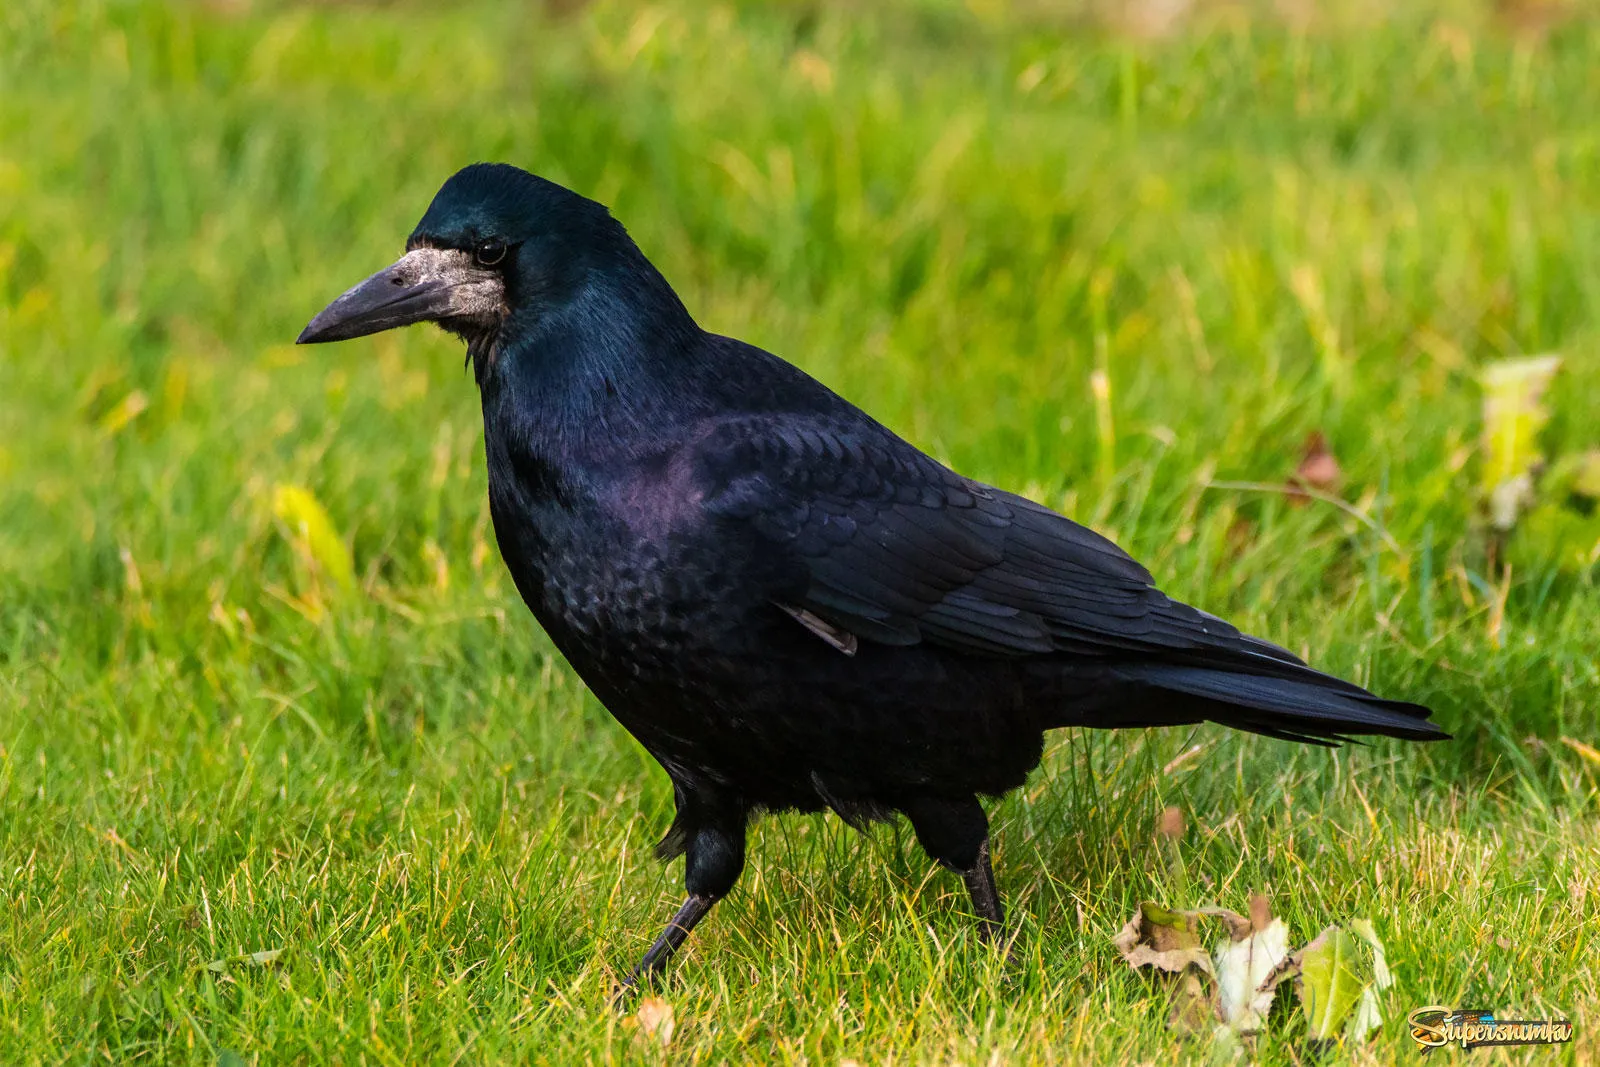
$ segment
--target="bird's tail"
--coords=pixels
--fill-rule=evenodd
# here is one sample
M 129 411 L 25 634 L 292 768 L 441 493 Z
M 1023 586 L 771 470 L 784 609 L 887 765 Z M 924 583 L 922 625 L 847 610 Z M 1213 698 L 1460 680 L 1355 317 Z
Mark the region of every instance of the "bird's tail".
M 1066 705 L 1073 708 L 1072 722 L 1052 721 L 1047 726 L 1080 725 L 1101 728 L 1178 725 L 1209 721 L 1277 738 L 1326 745 L 1362 735 L 1384 735 L 1413 740 L 1445 740 L 1450 736 L 1429 721 L 1431 710 L 1418 704 L 1383 699 L 1355 684 L 1314 669 L 1286 649 L 1242 632 L 1216 618 L 1174 601 L 1170 610 L 1204 621 L 1205 644 L 1150 649 L 1146 655 L 1102 661 L 1098 668 L 1076 674 Z
M 1353 684 L 1290 661 L 1279 660 L 1264 669 L 1258 664 L 1197 665 L 1180 662 L 1148 662 L 1119 666 L 1113 670 L 1119 678 L 1147 690 L 1152 722 L 1173 724 L 1206 720 L 1277 738 L 1321 744 L 1335 743 L 1357 735 L 1384 735 L 1413 740 L 1444 740 L 1450 736 L 1429 721 L 1430 709 L 1418 704 L 1382 699 Z M 1094 721 L 1088 725 L 1104 726 L 1130 725 L 1126 722 Z

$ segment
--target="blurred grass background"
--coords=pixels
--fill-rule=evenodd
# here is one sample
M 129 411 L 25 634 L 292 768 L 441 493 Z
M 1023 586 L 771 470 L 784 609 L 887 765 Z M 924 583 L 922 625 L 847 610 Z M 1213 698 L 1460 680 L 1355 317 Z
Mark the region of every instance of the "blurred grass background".
M 1600 445 L 1600 22 L 1587 7 L 1413 3 L 1346 7 L 983 2 L 494 5 L 18 2 L 0 11 L 0 892 L 0 1061 L 464 1061 L 658 1058 L 810 1062 L 1167 1061 L 1209 1053 L 1166 1032 L 1166 994 L 1118 962 L 1108 941 L 1142 896 L 1185 907 L 1269 891 L 1299 940 L 1355 914 L 1372 916 L 1398 973 L 1382 1035 L 1334 1061 L 1412 1057 L 1400 1020 L 1412 1007 L 1440 1003 L 1579 1021 L 1579 1044 L 1544 1060 L 1596 1058 L 1600 677 L 1596 571 L 1512 535 L 1510 579 L 1486 562 L 1478 527 L 1479 369 L 1505 355 L 1561 353 L 1545 449 L 1556 456 Z M 1215 730 L 1058 737 L 1044 769 L 996 810 L 1001 887 L 1024 934 L 1017 974 L 970 940 L 959 883 L 929 871 L 907 833 L 790 816 L 760 823 L 743 884 L 696 936 L 668 993 L 679 1022 L 669 1051 L 640 1046 L 604 998 L 677 903 L 679 874 L 647 858 L 671 811 L 666 780 L 557 658 L 510 588 L 489 533 L 476 398 L 455 342 L 423 329 L 310 351 L 288 344 L 326 300 L 393 258 L 440 181 L 478 158 L 516 162 L 610 204 L 704 325 L 784 354 L 966 474 L 1031 494 L 1118 538 L 1169 590 L 1393 696 L 1430 703 L 1455 743 L 1320 752 Z M 354 561 L 348 588 L 317 567 L 273 505 L 284 485 L 308 489 Z M 1211 482 L 1283 485 L 1312 431 L 1326 435 L 1352 511 Z M 1189 814 L 1181 873 L 1162 864 L 1149 831 L 1169 803 Z M 1303 1060 L 1293 1019 L 1262 1040 L 1265 1062 Z M 210 963 L 275 948 L 276 964 Z

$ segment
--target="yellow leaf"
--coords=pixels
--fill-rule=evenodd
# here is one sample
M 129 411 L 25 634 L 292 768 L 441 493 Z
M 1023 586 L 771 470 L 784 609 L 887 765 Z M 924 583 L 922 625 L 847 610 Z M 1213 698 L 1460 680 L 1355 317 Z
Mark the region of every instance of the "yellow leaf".
M 1483 471 L 1483 492 L 1489 505 L 1491 524 L 1503 532 L 1512 528 L 1523 510 L 1533 501 L 1534 481 L 1543 458 L 1536 439 L 1550 417 L 1541 400 L 1562 361 L 1560 356 L 1546 355 L 1497 361 L 1486 367 L 1481 377 L 1484 392 Z
M 1586 743 L 1570 737 L 1562 736 L 1560 741 L 1586 760 L 1600 767 L 1600 750 Z
M 289 529 L 291 542 L 299 553 L 317 570 L 340 588 L 349 589 L 355 585 L 353 561 L 349 550 L 335 529 L 325 509 L 310 491 L 302 487 L 280 484 L 275 488 L 273 496 L 273 512 Z
M 834 74 L 832 66 L 822 56 L 808 49 L 798 49 L 791 58 L 791 66 L 816 92 L 824 94 L 831 92 L 834 84 Z
M 142 390 L 135 389 L 98 419 L 98 428 L 106 436 L 114 436 L 120 432 L 149 407 L 149 399 Z
M 1580 460 L 1572 488 L 1573 492 L 1593 500 L 1600 500 L 1600 449 L 1589 450 Z
M 432 572 L 435 590 L 442 593 L 449 590 L 449 568 L 448 559 L 439 545 L 433 539 L 428 539 L 421 548 L 424 565 Z

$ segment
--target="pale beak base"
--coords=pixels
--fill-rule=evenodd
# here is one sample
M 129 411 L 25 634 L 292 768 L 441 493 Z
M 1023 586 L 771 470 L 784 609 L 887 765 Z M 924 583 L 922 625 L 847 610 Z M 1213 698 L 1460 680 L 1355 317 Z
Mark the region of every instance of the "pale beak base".
M 363 336 L 424 321 L 442 321 L 463 316 L 479 316 L 504 304 L 504 283 L 498 273 L 477 266 L 468 252 L 452 249 L 417 248 L 342 294 L 311 320 L 296 340 L 297 344 L 325 343 Z

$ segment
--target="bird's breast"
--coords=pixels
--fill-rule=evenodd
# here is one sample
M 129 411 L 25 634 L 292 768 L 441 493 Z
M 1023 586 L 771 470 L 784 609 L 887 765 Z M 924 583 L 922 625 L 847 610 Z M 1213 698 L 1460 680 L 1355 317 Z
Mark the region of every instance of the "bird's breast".
M 548 476 L 532 484 L 512 468 L 490 476 L 491 515 L 503 557 L 525 602 L 572 660 L 603 661 L 606 667 L 637 676 L 705 649 L 727 649 L 739 643 L 730 637 L 763 602 L 746 560 L 709 540 L 707 531 L 694 525 L 695 488 L 669 470 L 661 478 L 614 481 Z

